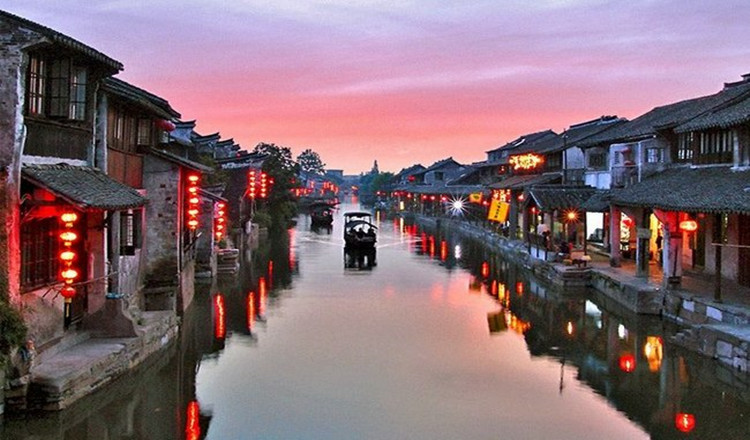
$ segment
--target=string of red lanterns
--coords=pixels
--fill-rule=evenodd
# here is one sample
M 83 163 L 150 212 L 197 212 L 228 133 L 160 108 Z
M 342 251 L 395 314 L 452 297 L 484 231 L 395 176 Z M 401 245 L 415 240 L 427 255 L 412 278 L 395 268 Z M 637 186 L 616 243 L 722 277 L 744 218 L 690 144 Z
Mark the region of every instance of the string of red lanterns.
M 187 216 L 187 225 L 190 230 L 196 230 L 199 225 L 199 217 L 200 211 L 199 207 L 201 200 L 200 196 L 198 195 L 200 175 L 192 173 L 187 176 L 187 195 L 188 199 Z
M 258 170 L 252 169 L 248 172 L 248 183 L 247 194 L 249 198 L 253 200 L 257 198 L 260 199 L 267 199 L 274 182 L 274 179 L 268 176 L 266 172 L 261 171 L 258 174 Z
M 60 220 L 62 224 L 61 232 L 59 236 L 62 243 L 62 249 L 59 255 L 61 263 L 61 268 L 60 275 L 64 283 L 60 293 L 64 297 L 66 305 L 66 319 L 69 315 L 68 307 L 76 293 L 76 289 L 72 285 L 79 276 L 79 272 L 74 266 L 74 261 L 77 260 L 77 254 L 72 244 L 78 240 L 78 235 L 75 231 L 75 225 L 78 219 L 78 215 L 74 212 L 70 211 L 66 211 L 60 215 Z
M 226 224 L 226 206 L 224 202 L 216 202 L 214 210 L 214 229 L 215 239 L 217 242 L 222 240 L 224 236 L 225 232 Z

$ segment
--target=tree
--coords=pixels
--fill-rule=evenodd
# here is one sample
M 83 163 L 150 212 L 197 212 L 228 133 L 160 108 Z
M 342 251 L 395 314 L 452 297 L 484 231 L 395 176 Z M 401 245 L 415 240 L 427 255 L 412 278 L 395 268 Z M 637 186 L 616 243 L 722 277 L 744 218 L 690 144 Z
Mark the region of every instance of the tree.
M 267 156 L 262 164 L 262 169 L 273 182 L 266 203 L 258 208 L 265 211 L 271 216 L 272 226 L 285 227 L 292 217 L 296 216 L 296 201 L 291 192 L 300 166 L 292 158 L 291 150 L 287 147 L 278 146 L 272 143 L 260 143 L 254 148 L 254 152 Z
M 297 161 L 300 167 L 301 171 L 309 173 L 318 174 L 322 175 L 325 171 L 325 165 L 322 161 L 318 153 L 309 148 L 301 152 L 297 157 Z

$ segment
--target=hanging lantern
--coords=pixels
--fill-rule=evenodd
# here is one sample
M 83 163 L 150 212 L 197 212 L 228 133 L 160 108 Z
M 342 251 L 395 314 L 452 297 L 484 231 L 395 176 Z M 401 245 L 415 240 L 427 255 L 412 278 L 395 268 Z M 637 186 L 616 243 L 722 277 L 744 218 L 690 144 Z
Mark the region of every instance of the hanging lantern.
M 214 225 L 215 241 L 221 241 L 224 235 L 224 232 L 226 220 L 225 215 L 225 203 L 221 202 L 217 202 L 215 205 L 214 214 Z
M 248 184 L 247 191 L 248 197 L 252 200 L 256 199 L 257 193 L 256 170 L 252 169 L 248 172 Z
M 79 276 L 79 271 L 75 268 L 73 264 L 77 257 L 76 252 L 73 247 L 73 243 L 78 239 L 78 235 L 73 230 L 78 219 L 78 215 L 74 212 L 70 211 L 65 211 L 59 217 L 62 224 L 62 230 L 59 234 L 63 250 L 58 255 L 61 264 L 59 275 L 65 285 L 60 292 L 61 296 L 65 299 L 65 314 L 66 326 L 68 323 L 68 318 L 70 315 L 70 304 L 76 293 L 76 289 L 72 285 Z
M 156 123 L 157 127 L 162 130 L 168 132 L 175 130 L 176 126 L 173 122 L 165 119 L 160 119 L 156 121 Z
M 681 231 L 688 232 L 694 232 L 698 229 L 698 225 L 696 221 L 694 220 L 684 220 L 679 223 L 679 227 Z
M 630 353 L 626 353 L 619 357 L 619 366 L 622 371 L 626 373 L 631 373 L 635 370 L 636 364 L 636 360 L 634 355 Z
M 187 225 L 190 230 L 194 230 L 198 228 L 199 224 L 198 218 L 200 213 L 199 205 L 202 200 L 198 194 L 200 175 L 195 173 L 187 174 L 187 185 L 186 190 L 188 194 L 187 205 Z
M 75 296 L 76 292 L 75 288 L 71 286 L 64 286 L 60 291 L 61 296 L 66 299 L 66 300 L 71 299 Z
M 695 428 L 696 422 L 694 414 L 684 413 L 678 413 L 675 417 L 675 427 L 680 431 L 684 433 L 689 433 Z

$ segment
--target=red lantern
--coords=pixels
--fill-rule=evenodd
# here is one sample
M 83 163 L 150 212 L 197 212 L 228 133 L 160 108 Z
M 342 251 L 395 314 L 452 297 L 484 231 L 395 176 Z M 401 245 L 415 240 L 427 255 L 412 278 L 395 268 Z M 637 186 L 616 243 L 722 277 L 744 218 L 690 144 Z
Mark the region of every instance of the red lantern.
M 164 131 L 169 132 L 173 131 L 176 127 L 176 125 L 171 121 L 164 119 L 160 119 L 156 121 L 156 124 L 158 128 Z
M 697 230 L 698 226 L 697 222 L 694 220 L 687 220 L 679 222 L 679 229 L 685 232 L 694 232 Z
M 256 170 L 250 170 L 248 173 L 248 186 L 247 193 L 250 199 L 255 199 L 257 195 L 257 190 L 256 185 L 257 187 L 256 176 Z
M 200 175 L 195 173 L 187 174 L 187 186 L 186 190 L 188 194 L 187 207 L 187 225 L 189 229 L 194 230 L 198 228 L 199 224 L 198 217 L 200 213 L 199 205 L 202 200 L 198 194 Z
M 619 358 L 619 366 L 622 371 L 626 373 L 631 373 L 635 370 L 636 364 L 636 360 L 634 355 L 630 353 L 626 353 Z
M 684 433 L 689 433 L 695 428 L 696 422 L 694 414 L 682 413 L 678 413 L 675 417 L 675 427 L 680 431 Z
M 74 297 L 76 293 L 76 289 L 74 287 L 70 286 L 65 286 L 60 290 L 60 294 L 66 299 L 70 299 Z

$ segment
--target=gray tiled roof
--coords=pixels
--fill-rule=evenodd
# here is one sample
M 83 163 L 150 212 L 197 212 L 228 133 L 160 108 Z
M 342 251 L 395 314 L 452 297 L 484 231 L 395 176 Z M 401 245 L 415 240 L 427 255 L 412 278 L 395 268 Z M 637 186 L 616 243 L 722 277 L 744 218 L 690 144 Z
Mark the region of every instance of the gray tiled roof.
M 40 34 L 49 39 L 49 41 L 59 44 L 65 47 L 86 55 L 104 65 L 109 69 L 109 73 L 112 74 L 123 69 L 123 65 L 118 61 L 111 58 L 91 47 L 84 44 L 79 41 L 54 30 L 50 28 L 4 11 L 0 10 L 0 19 L 6 19 L 14 21 L 20 25 Z
M 154 148 L 149 150 L 149 154 L 153 155 L 162 159 L 187 168 L 205 173 L 211 173 L 215 170 L 210 167 L 183 157 L 177 155 L 168 151 Z
M 612 192 L 612 204 L 625 206 L 648 207 L 672 211 L 715 213 L 735 213 L 750 214 L 750 169 L 739 170 L 726 166 L 693 168 L 687 167 L 668 169 L 631 186 Z
M 522 189 L 534 185 L 552 183 L 556 180 L 562 179 L 560 173 L 554 173 L 552 174 L 543 174 L 517 175 L 509 177 L 499 182 L 488 185 L 492 189 Z
M 487 151 L 485 153 L 492 153 L 496 152 L 501 149 L 508 150 L 516 148 L 527 143 L 537 142 L 549 136 L 558 136 L 555 132 L 551 130 L 545 130 L 520 136 L 512 141 L 500 146 Z
M 114 180 L 100 171 L 90 167 L 76 166 L 65 164 L 58 164 L 54 165 L 24 165 L 22 172 L 23 177 L 32 183 L 48 190 L 58 196 L 83 209 L 120 210 L 138 207 L 146 204 L 147 200 L 134 189 Z
M 609 211 L 611 195 L 611 190 L 603 190 L 599 189 L 586 201 L 581 205 L 581 209 L 587 212 L 607 212 Z
M 614 128 L 586 139 L 582 142 L 582 146 L 593 146 L 597 144 L 623 142 L 640 139 L 655 135 L 658 130 L 672 128 L 686 123 L 710 110 L 726 104 L 750 93 L 750 82 L 729 85 L 719 92 L 715 94 L 682 101 L 658 107 L 628 122 L 621 124 Z
M 597 190 L 592 187 L 573 187 L 560 185 L 556 186 L 541 186 L 529 188 L 527 201 L 533 200 L 541 211 L 549 212 L 554 210 L 579 209 Z
M 162 118 L 168 119 L 181 117 L 179 113 L 171 107 L 168 101 L 147 91 L 121 80 L 117 78 L 112 77 L 110 78 L 105 78 L 103 82 L 103 89 L 108 92 L 113 94 L 147 109 Z
M 685 124 L 680 125 L 675 130 L 676 133 L 702 130 L 714 128 L 727 128 L 750 121 L 750 95 L 745 98 L 726 106 L 708 112 L 696 118 Z

